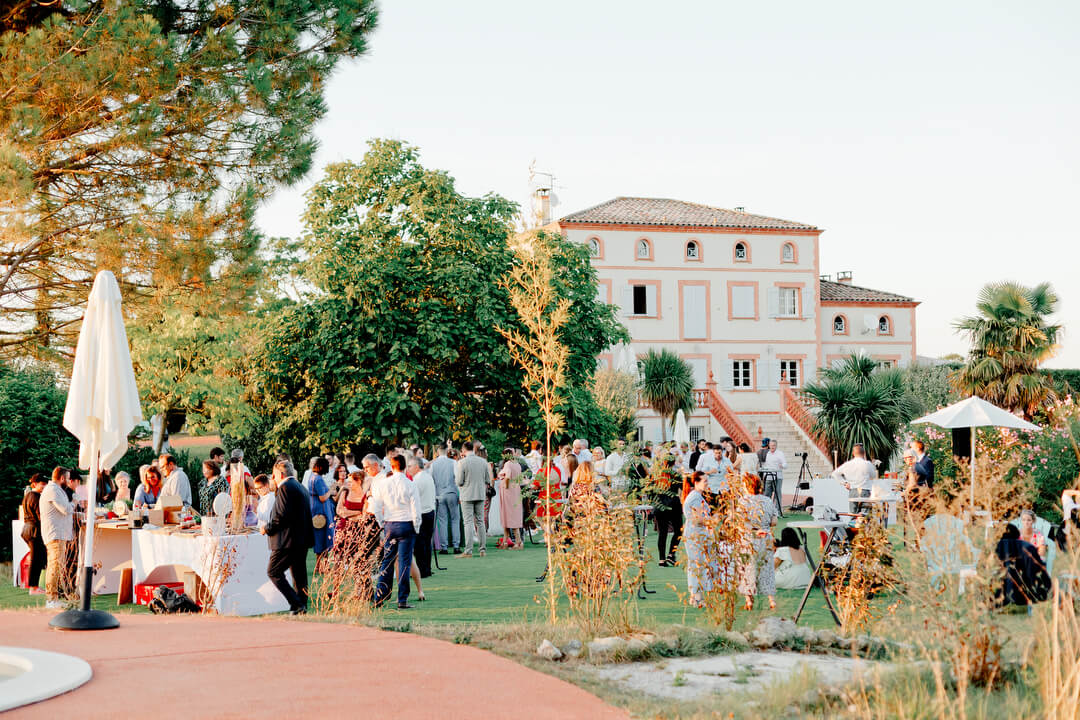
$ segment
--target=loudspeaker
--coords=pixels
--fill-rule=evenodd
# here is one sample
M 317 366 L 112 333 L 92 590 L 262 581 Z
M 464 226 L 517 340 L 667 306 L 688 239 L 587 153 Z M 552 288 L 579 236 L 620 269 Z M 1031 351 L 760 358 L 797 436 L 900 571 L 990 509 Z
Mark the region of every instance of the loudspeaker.
M 971 428 L 954 428 L 952 432 L 953 456 L 960 458 L 970 459 L 971 455 Z

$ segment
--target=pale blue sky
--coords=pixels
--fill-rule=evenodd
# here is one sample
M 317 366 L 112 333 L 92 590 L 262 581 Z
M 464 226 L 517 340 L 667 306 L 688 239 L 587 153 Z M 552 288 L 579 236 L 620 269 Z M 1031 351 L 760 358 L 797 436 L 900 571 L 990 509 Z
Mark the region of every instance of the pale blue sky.
M 298 235 L 305 191 L 328 162 L 361 158 L 370 137 L 394 137 L 419 146 L 425 165 L 447 170 L 470 195 L 492 191 L 527 204 L 529 162 L 557 174 L 558 217 L 619 195 L 670 197 L 797 220 L 822 227 L 822 273 L 851 270 L 856 284 L 915 296 L 923 302 L 918 312 L 919 354 L 938 355 L 966 349 L 950 322 L 972 310 L 980 285 L 992 280 L 1051 281 L 1063 299 L 1058 319 L 1067 329 L 1056 366 L 1080 367 L 1080 257 L 1077 203 L 1080 198 L 1080 2 L 906 2 L 886 8 L 882 3 L 731 2 L 447 2 L 411 0 L 381 3 L 382 18 L 367 58 L 341 67 L 328 85 L 328 114 L 316 130 L 322 145 L 314 172 L 297 187 L 281 190 L 258 214 L 263 230 L 276 235 Z

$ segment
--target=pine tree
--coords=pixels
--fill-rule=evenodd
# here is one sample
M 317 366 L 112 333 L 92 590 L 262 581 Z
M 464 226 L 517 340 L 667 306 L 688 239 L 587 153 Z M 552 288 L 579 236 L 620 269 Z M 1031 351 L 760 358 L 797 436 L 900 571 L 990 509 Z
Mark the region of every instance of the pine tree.
M 376 21 L 374 0 L 17 0 L 0 12 L 0 356 L 30 355 L 58 359 L 72 354 L 80 312 L 96 270 L 111 268 L 123 284 L 126 307 L 133 312 L 164 301 L 237 308 L 251 295 L 258 275 L 260 239 L 252 224 L 255 205 L 277 184 L 295 182 L 309 169 L 315 148 L 312 127 L 325 112 L 324 82 L 340 59 L 361 55 Z

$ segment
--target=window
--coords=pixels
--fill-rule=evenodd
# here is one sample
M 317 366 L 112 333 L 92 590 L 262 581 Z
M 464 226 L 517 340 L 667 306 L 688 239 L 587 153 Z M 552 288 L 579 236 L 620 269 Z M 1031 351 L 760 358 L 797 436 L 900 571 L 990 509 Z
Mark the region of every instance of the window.
M 687 260 L 696 260 L 700 259 L 699 244 L 695 241 L 692 240 L 687 243 L 685 251 L 685 256 Z
M 642 317 L 659 317 L 658 308 L 658 297 L 659 287 L 658 283 L 634 280 L 628 285 L 624 287 L 622 305 L 624 315 Z
M 748 389 L 752 388 L 752 360 L 735 360 L 732 364 L 733 370 L 732 387 L 736 389 Z
M 892 334 L 891 324 L 888 316 L 881 316 L 878 321 L 878 334 L 883 335 L 888 335 Z
M 699 441 L 705 437 L 704 432 L 704 426 L 689 426 L 689 436 L 691 445 L 696 445 Z
M 602 247 L 599 238 L 593 237 L 594 238 L 589 238 L 588 243 L 591 258 L 600 258 L 602 254 Z
M 797 317 L 798 313 L 798 288 L 781 287 L 779 290 L 779 306 L 778 315 L 781 317 Z
M 784 243 L 782 250 L 782 261 L 790 263 L 795 261 L 795 249 L 793 243 Z
M 652 249 L 650 241 L 647 239 L 643 238 L 638 241 L 636 255 L 638 259 L 652 259 Z
M 734 248 L 734 258 L 736 262 L 746 262 L 749 258 L 749 252 L 746 244 L 742 242 L 737 242 Z
M 887 369 L 891 369 L 896 367 L 896 362 L 892 359 L 883 359 L 878 361 L 879 367 Z
M 846 317 L 839 315 L 833 318 L 833 334 L 840 335 L 848 334 L 847 333 Z
M 646 315 L 648 310 L 647 305 L 647 286 L 633 286 L 633 315 Z
M 729 286 L 731 299 L 730 316 L 733 319 L 756 319 L 757 313 L 756 285 L 733 285 Z
M 779 361 L 780 373 L 780 380 L 788 382 L 791 387 L 799 387 L 800 379 L 800 361 L 797 359 L 782 359 Z

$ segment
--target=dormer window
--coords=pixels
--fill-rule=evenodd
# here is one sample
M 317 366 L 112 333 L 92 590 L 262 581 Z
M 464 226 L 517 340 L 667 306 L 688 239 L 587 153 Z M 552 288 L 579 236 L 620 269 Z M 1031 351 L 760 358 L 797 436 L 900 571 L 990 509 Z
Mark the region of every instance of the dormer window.
M 891 322 L 889 316 L 881 316 L 878 321 L 878 335 L 888 335 L 892 334 Z
M 743 242 L 739 242 L 735 244 L 734 251 L 734 260 L 737 262 L 746 262 L 749 258 L 749 253 L 747 245 Z
M 789 242 L 784 244 L 782 250 L 782 262 L 789 263 L 795 262 L 795 249 L 793 244 Z
M 636 248 L 636 255 L 637 259 L 652 260 L 652 248 L 651 243 L 646 237 L 638 240 Z
M 700 259 L 700 249 L 698 243 L 692 240 L 686 244 L 685 257 L 688 260 L 696 260 Z
M 847 334 L 846 319 L 843 315 L 837 315 L 833 321 L 833 334 L 842 335 Z

